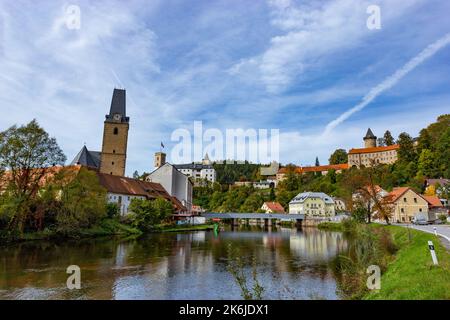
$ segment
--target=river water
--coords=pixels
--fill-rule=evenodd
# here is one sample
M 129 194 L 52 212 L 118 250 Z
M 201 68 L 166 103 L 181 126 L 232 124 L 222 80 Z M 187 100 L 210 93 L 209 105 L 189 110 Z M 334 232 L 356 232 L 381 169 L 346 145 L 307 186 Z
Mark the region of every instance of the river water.
M 58 242 L 36 241 L 0 247 L 0 299 L 241 299 L 241 292 L 233 277 L 227 270 L 230 245 L 246 262 L 244 269 L 249 275 L 249 281 L 254 267 L 251 257 L 255 259 L 258 278 L 265 290 L 263 297 L 269 299 L 339 299 L 336 280 L 330 266 L 330 261 L 337 255 L 347 251 L 347 241 L 342 233 L 323 231 L 313 228 L 264 228 L 257 226 L 242 226 L 233 230 L 225 230 L 216 234 L 212 231 L 203 231 L 179 233 L 159 233 L 136 239 L 102 239 Z M 81 270 L 81 289 L 68 290 L 66 284 L 68 276 L 66 270 L 69 265 L 78 265 Z

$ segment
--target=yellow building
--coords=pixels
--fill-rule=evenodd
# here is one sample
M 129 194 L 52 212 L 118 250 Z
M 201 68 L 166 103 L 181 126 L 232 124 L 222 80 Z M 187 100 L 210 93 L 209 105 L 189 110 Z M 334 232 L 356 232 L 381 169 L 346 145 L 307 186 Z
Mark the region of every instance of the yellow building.
M 377 138 L 372 132 L 370 127 L 367 132 L 365 137 L 363 138 L 365 147 L 363 148 L 355 148 L 351 149 L 348 153 L 348 167 L 353 167 L 354 166 L 358 168 L 362 166 L 367 167 L 372 165 L 372 163 L 377 164 L 392 164 L 396 162 L 398 158 L 397 152 L 400 146 L 396 144 L 388 146 L 377 146 Z
M 331 217 L 335 216 L 335 205 L 334 201 L 331 197 L 324 193 L 320 192 L 305 192 L 299 194 L 295 197 L 289 202 L 289 214 L 303 214 L 308 217 Z
M 415 192 L 409 187 L 400 187 L 392 189 L 394 190 L 389 193 L 390 201 L 392 202 L 393 208 L 392 220 L 396 222 L 411 222 L 417 214 L 424 214 L 428 215 L 428 211 L 429 205 L 428 201 L 419 194 Z

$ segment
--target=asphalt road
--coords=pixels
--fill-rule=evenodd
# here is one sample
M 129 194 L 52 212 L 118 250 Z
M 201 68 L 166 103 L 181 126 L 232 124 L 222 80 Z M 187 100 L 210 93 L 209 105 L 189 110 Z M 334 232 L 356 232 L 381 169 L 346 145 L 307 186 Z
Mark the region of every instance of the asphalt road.
M 410 224 L 409 226 L 414 229 L 416 229 L 422 231 L 431 233 L 435 234 L 435 227 L 437 234 L 441 237 L 441 241 L 445 247 L 449 250 L 450 250 L 450 225 L 414 225 Z M 403 224 L 396 224 L 400 226 L 406 227 L 409 225 Z

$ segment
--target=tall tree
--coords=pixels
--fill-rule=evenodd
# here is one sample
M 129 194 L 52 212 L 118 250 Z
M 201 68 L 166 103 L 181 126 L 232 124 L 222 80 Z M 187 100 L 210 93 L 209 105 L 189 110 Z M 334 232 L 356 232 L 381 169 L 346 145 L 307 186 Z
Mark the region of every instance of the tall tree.
M 436 169 L 435 166 L 436 161 L 435 160 L 435 154 L 430 150 L 425 148 L 421 150 L 418 161 L 418 174 L 427 177 L 431 178 L 435 176 Z
M 436 169 L 440 177 L 450 178 L 450 126 L 444 132 L 437 142 L 436 151 L 437 156 L 436 159 Z
M 66 235 L 77 234 L 81 228 L 88 228 L 94 225 L 99 221 L 106 216 L 106 201 L 107 191 L 100 185 L 98 177 L 96 173 L 85 168 L 81 168 L 79 172 L 73 177 L 74 173 L 70 172 L 70 168 L 63 168 L 67 170 L 61 170 L 53 183 L 58 187 L 61 206 L 56 217 L 57 227 L 58 232 Z
M 0 133 L 0 168 L 5 168 L 7 171 L 5 175 L 8 193 L 13 197 L 17 207 L 11 217 L 9 224 L 9 229 L 22 233 L 25 222 L 29 214 L 29 202 L 36 194 L 43 179 L 50 167 L 64 164 L 66 158 L 62 151 L 58 145 L 55 138 L 51 138 L 45 130 L 39 126 L 36 120 L 33 120 L 26 125 L 18 127 L 14 126 Z
M 385 132 L 383 137 L 384 143 L 387 146 L 393 145 L 395 142 L 393 137 L 392 136 L 391 132 L 389 130 L 385 130 L 387 131 Z
M 343 149 L 336 149 L 331 155 L 329 159 L 329 163 L 332 164 L 343 164 L 348 162 L 348 156 L 347 152 Z
M 315 166 L 320 166 L 320 163 L 318 157 L 316 157 L 315 164 Z
M 408 133 L 404 132 L 402 132 L 399 136 L 397 143 L 399 144 L 399 152 L 398 150 L 399 159 L 406 162 L 414 161 L 416 157 L 416 155 L 414 147 L 414 143 L 412 138 Z

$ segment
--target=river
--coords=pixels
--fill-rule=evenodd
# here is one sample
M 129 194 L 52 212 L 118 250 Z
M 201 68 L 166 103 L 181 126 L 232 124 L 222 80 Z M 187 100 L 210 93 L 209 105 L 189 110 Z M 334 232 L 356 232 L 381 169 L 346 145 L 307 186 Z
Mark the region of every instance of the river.
M 336 289 L 337 283 L 329 263 L 336 255 L 346 252 L 348 246 L 344 234 L 337 232 L 323 231 L 313 228 L 296 229 L 275 227 L 267 229 L 257 226 L 241 226 L 233 230 L 227 229 L 216 234 L 212 231 L 153 234 L 136 239 L 93 239 L 59 242 L 41 241 L 27 242 L 0 247 L 0 299 L 241 299 L 241 293 L 233 277 L 227 270 L 229 246 L 239 252 L 240 256 L 249 260 L 244 269 L 250 274 L 253 269 L 250 257 L 254 257 L 259 281 L 265 289 L 263 297 L 269 299 L 340 299 Z M 78 265 L 81 270 L 81 289 L 68 290 L 66 286 L 67 277 L 66 268 L 70 265 Z

